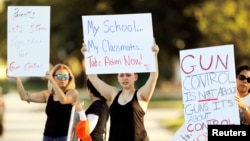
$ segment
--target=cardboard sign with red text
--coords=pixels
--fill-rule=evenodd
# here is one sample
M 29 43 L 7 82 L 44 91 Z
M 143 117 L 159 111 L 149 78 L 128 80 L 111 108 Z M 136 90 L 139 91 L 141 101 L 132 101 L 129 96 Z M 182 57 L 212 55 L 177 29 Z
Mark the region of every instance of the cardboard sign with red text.
M 7 60 L 8 76 L 45 76 L 45 72 L 49 70 L 49 64 L 50 30 L 50 6 L 8 6 L 8 13 L 7 36 L 8 40 L 7 45 Z
M 112 73 L 133 72 L 152 72 L 156 70 L 154 53 L 152 51 L 152 47 L 154 42 L 152 24 L 151 13 L 143 13 L 141 14 L 131 14 L 109 15 L 82 16 L 83 27 L 84 37 L 84 41 L 87 46 L 87 50 L 84 55 L 85 60 L 86 74 L 108 74 Z
M 224 45 L 222 46 L 218 46 L 195 49 L 183 50 L 180 51 L 180 67 L 182 86 L 183 106 L 184 110 L 185 124 L 178 130 L 174 136 L 172 141 L 207 141 L 207 137 L 208 125 L 225 125 L 240 124 L 239 113 L 238 105 L 234 98 L 237 93 L 235 68 L 234 51 L 233 45 Z

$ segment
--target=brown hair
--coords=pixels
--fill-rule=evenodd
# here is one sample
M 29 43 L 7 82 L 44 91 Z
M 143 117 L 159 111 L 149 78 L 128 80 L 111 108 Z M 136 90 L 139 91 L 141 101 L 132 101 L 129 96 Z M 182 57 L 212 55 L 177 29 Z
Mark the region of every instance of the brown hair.
M 56 72 L 57 71 L 61 69 L 64 69 L 68 71 L 70 78 L 68 84 L 65 89 L 65 91 L 72 89 L 75 89 L 75 78 L 72 72 L 68 66 L 64 64 L 58 64 L 56 65 L 50 70 L 52 74 L 52 76 L 54 76 Z M 48 82 L 48 90 L 52 92 L 53 91 L 51 82 L 49 80 Z

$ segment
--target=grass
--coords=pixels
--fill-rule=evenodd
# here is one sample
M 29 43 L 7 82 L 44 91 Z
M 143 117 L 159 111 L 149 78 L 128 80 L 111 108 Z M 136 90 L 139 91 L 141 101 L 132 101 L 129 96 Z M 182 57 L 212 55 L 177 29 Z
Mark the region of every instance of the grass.
M 184 118 L 182 115 L 181 117 L 169 119 L 168 118 L 163 120 L 162 122 L 161 120 L 161 123 L 164 127 L 172 132 L 176 132 L 183 124 L 184 122 Z
M 163 98 L 160 100 L 157 98 L 152 97 L 152 98 L 149 104 L 149 108 L 181 108 L 182 102 L 181 100 L 171 100 L 167 98 Z
M 168 108 L 172 108 L 177 109 L 182 108 L 182 101 L 180 100 L 154 100 L 153 97 L 149 105 L 149 108 L 163 108 L 161 107 Z M 175 118 L 167 118 L 161 121 L 161 123 L 164 127 L 172 132 L 176 132 L 183 124 L 184 122 L 184 118 L 182 115 L 181 117 Z

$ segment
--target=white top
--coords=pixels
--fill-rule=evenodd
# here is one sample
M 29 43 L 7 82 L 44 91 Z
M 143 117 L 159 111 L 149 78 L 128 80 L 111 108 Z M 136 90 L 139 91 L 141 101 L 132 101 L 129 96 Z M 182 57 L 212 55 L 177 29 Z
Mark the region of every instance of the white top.
M 248 109 L 250 106 L 250 94 L 249 94 L 246 96 L 241 98 L 241 99 L 247 107 Z M 243 124 L 247 125 L 244 115 L 243 111 L 241 110 L 243 109 L 239 109 L 240 113 L 240 120 L 241 124 Z

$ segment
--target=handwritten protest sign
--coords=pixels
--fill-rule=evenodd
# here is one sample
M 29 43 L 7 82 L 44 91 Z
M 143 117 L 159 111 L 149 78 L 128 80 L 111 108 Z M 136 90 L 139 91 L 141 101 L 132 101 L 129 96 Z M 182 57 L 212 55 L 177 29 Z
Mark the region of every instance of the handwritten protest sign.
M 195 141 L 195 140 L 191 139 L 193 138 L 191 133 L 188 133 L 184 124 L 175 132 L 176 133 L 172 136 L 171 141 Z M 196 141 L 203 141 L 207 139 L 207 135 L 205 133 L 204 137 L 202 134 L 201 138 L 202 136 L 202 139 L 196 140 Z
M 87 50 L 84 54 L 85 58 L 86 74 L 105 74 L 127 72 L 151 72 L 155 71 L 155 62 L 154 53 L 152 52 L 152 48 L 154 41 L 153 35 L 151 13 L 143 13 L 141 14 L 131 14 L 109 15 L 82 16 L 83 27 L 84 37 L 84 41 L 87 46 Z
M 208 134 L 207 136 L 208 125 L 221 125 L 240 124 L 238 107 L 237 102 L 233 99 L 237 92 L 236 85 L 236 78 L 235 71 L 234 54 L 233 45 L 226 45 L 222 46 L 219 46 L 195 49 L 185 50 L 180 51 L 180 67 L 182 83 L 182 92 L 184 107 L 185 125 L 181 127 L 178 131 L 174 136 L 172 141 L 207 141 Z
M 50 6 L 8 6 L 8 23 L 7 32 L 8 36 L 7 51 L 7 58 L 8 76 L 45 76 L 45 72 L 49 70 L 49 62 L 50 28 Z

